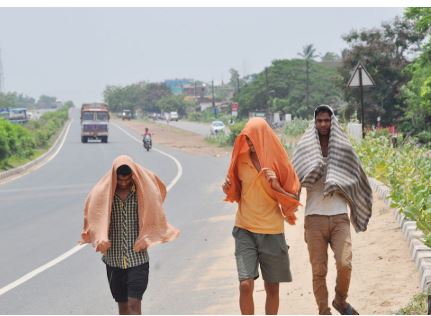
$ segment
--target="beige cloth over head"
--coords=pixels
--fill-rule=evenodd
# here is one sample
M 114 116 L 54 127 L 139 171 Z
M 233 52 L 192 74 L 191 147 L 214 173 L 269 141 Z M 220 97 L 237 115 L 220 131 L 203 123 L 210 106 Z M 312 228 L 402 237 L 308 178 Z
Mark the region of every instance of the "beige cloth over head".
M 151 246 L 158 243 L 162 243 L 174 240 L 179 234 L 179 230 L 168 223 L 162 205 L 166 195 L 166 189 L 164 183 L 152 172 L 143 168 L 126 155 L 123 155 L 116 158 L 113 162 L 111 170 L 105 174 L 91 190 L 86 199 L 84 207 L 84 226 L 81 236 L 80 244 L 90 243 L 100 252 L 104 252 L 111 247 L 111 242 L 108 237 L 112 208 L 112 203 L 116 188 L 117 176 L 116 171 L 122 165 L 128 165 L 132 171 L 132 178 L 136 188 L 138 203 L 139 233 L 134 245 L 134 250 L 138 252 Z

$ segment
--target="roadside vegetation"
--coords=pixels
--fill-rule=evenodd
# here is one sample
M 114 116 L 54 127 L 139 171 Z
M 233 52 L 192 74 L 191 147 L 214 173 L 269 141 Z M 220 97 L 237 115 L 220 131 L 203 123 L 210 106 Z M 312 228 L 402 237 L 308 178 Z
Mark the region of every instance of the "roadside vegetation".
M 68 110 L 71 104 L 67 104 L 60 109 L 54 112 L 48 112 L 42 115 L 39 120 L 32 120 L 22 125 L 14 124 L 0 117 L 0 172 L 23 164 L 36 158 L 49 149 L 58 134 L 68 119 Z
M 408 305 L 402 308 L 395 314 L 399 315 L 427 315 L 428 304 L 427 299 L 427 295 L 423 293 L 418 293 L 420 294 L 415 295 Z
M 372 132 L 368 134 L 361 144 L 356 146 L 357 153 L 363 164 L 366 174 L 373 177 L 389 186 L 391 190 L 390 196 L 392 201 L 391 207 L 399 209 L 407 218 L 416 221 L 418 228 L 425 234 L 424 243 L 431 248 L 431 151 L 429 146 L 418 146 L 416 141 L 410 138 L 397 140 L 402 144 L 395 148 L 392 147 L 390 135 L 388 131 L 382 131 L 380 132 Z

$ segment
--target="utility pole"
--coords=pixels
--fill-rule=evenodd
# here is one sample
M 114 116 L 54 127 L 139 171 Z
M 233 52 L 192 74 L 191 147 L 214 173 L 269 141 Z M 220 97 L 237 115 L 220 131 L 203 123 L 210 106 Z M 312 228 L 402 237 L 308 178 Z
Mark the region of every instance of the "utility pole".
M 307 110 L 309 107 L 309 60 L 307 57 L 305 61 L 306 63 L 306 104 Z
M 265 77 L 266 93 L 266 116 L 269 117 L 269 104 L 270 100 L 269 99 L 268 82 L 268 67 L 265 67 Z
M 217 114 L 215 106 L 214 91 L 214 80 L 212 80 L 212 105 L 214 116 L 217 117 Z
M 0 93 L 3 93 L 4 91 L 4 77 L 2 61 L 1 56 L 1 48 L 0 50 Z

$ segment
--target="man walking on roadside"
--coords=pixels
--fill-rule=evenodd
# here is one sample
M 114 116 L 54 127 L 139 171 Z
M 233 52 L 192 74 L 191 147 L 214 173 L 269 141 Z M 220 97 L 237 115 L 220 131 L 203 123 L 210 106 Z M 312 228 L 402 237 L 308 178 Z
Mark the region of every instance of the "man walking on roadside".
M 314 112 L 314 122 L 304 134 L 295 149 L 293 163 L 302 185 L 307 188 L 307 198 L 305 208 L 305 219 L 304 224 L 305 238 L 308 248 L 310 261 L 312 268 L 313 290 L 320 314 L 332 314 L 328 304 L 328 292 L 326 282 L 328 259 L 327 249 L 329 244 L 334 254 L 337 272 L 335 295 L 332 305 L 341 315 L 355 315 L 359 313 L 346 301 L 348 294 L 352 268 L 352 250 L 350 230 L 350 221 L 357 232 L 366 230 L 372 209 L 372 192 L 359 160 L 346 136 L 342 130 L 331 108 L 326 105 L 319 105 Z M 350 209 L 350 220 L 348 215 L 347 204 Z
M 266 293 L 265 314 L 277 314 L 279 306 L 279 282 L 292 282 L 287 245 L 284 233 L 284 222 L 285 218 L 291 225 L 295 223 L 295 212 L 299 203 L 297 195 L 300 185 L 286 152 L 278 138 L 263 118 L 251 118 L 236 139 L 233 150 L 228 175 L 222 187 L 226 195 L 226 201 L 238 202 L 235 226 L 232 233 L 235 240 L 235 252 L 238 274 L 240 295 L 239 302 L 241 314 L 254 314 L 254 303 L 253 298 L 254 282 L 259 276 L 258 266 L 260 265 Z
M 84 227 L 81 236 L 81 243 L 92 243 L 96 250 L 103 254 L 102 260 L 106 265 L 107 276 L 112 295 L 119 307 L 119 314 L 123 315 L 132 314 L 141 314 L 141 303 L 142 297 L 147 287 L 149 271 L 149 257 L 146 249 L 153 244 L 171 241 L 178 236 L 180 231 L 168 224 L 162 206 L 166 193 L 165 185 L 154 173 L 143 168 L 127 156 L 119 156 L 114 160 L 111 170 L 100 179 L 87 196 L 84 208 Z

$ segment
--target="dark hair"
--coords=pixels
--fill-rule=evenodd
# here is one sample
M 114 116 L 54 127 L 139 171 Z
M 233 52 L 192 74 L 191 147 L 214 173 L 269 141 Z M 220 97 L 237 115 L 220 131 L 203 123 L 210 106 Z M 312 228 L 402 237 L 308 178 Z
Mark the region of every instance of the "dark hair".
M 318 114 L 323 112 L 324 113 L 328 113 L 330 117 L 331 115 L 332 117 L 333 113 L 329 106 L 325 105 L 320 105 L 315 109 L 314 114 L 314 118 L 316 118 Z
M 116 174 L 119 175 L 126 176 L 131 174 L 132 172 L 131 168 L 127 165 L 122 165 L 117 169 Z

